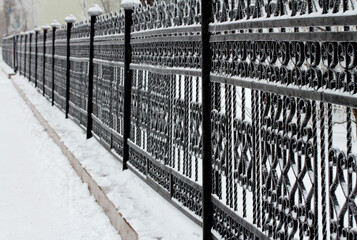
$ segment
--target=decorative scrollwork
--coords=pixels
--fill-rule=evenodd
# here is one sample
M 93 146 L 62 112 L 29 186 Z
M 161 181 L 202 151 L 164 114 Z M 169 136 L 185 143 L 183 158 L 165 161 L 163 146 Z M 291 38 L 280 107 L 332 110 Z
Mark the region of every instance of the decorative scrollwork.
M 198 216 L 202 216 L 202 131 L 202 92 L 201 64 L 210 60 L 211 128 L 212 219 L 213 229 L 222 239 L 258 239 L 262 238 L 283 239 L 356 239 L 357 205 L 357 161 L 355 131 L 357 80 L 357 51 L 355 18 L 356 0 L 212 0 L 212 18 L 209 24 L 211 59 L 201 59 L 201 4 L 207 3 L 199 0 L 174 0 L 169 3 L 162 1 L 147 5 L 141 5 L 134 9 L 130 40 L 132 57 L 129 67 L 131 75 L 131 103 L 129 151 L 129 166 L 163 194 L 177 201 L 182 208 Z M 124 11 L 97 16 L 95 27 L 94 52 L 93 131 L 104 145 L 123 158 L 124 80 Z M 2 41 L 2 55 L 5 62 L 33 81 L 37 78 L 37 85 L 49 97 L 52 80 L 52 30 L 49 29 L 45 40 L 44 32 L 38 32 L 36 59 L 34 33 L 4 37 Z M 90 20 L 74 23 L 70 43 L 70 99 L 69 114 L 81 125 L 87 126 L 89 44 Z M 55 103 L 64 109 L 67 47 L 65 41 L 67 30 L 64 24 L 56 30 L 55 49 Z M 35 59 L 38 63 L 36 72 Z

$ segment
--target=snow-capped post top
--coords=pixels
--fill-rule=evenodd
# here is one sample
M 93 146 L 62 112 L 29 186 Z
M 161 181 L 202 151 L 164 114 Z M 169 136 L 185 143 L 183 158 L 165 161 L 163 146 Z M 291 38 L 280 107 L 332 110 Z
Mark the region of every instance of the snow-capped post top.
M 72 23 L 76 22 L 76 18 L 71 14 L 64 19 L 66 23 Z
M 140 0 L 123 0 L 120 5 L 120 6 L 126 10 L 133 10 L 141 4 Z
M 96 4 L 94 4 L 93 7 L 92 7 L 88 10 L 88 14 L 91 16 L 98 16 L 102 14 L 103 12 L 103 10 Z
M 59 28 L 61 26 L 59 22 L 57 20 L 53 20 L 51 24 L 51 27 L 54 28 Z
M 28 34 L 34 34 L 36 32 L 34 30 L 30 30 L 29 32 L 28 30 Z
M 35 27 L 34 30 L 36 33 L 37 33 L 41 31 L 41 28 L 39 27 Z
M 49 30 L 50 28 L 51 27 L 47 24 L 42 27 L 44 31 L 45 30 Z

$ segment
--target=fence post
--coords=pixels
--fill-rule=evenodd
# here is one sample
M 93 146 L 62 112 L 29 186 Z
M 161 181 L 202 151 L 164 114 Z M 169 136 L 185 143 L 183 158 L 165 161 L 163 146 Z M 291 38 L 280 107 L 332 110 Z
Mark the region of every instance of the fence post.
M 66 65 L 66 89 L 65 108 L 65 118 L 68 118 L 69 111 L 69 107 L 70 87 L 70 48 L 71 28 L 72 28 L 74 21 L 75 23 L 76 19 L 72 14 L 65 18 L 65 22 L 67 23 L 67 46 Z
M 60 25 L 58 21 L 57 20 L 53 20 L 52 24 L 51 22 L 52 32 L 52 81 L 51 98 L 51 105 L 54 106 L 54 98 L 55 80 L 55 73 L 54 75 L 55 67 L 55 35 L 56 29 L 60 27 Z
M 32 33 L 33 35 L 34 31 L 29 31 L 29 68 L 28 70 L 29 74 L 28 72 L 29 80 L 30 83 L 31 79 L 31 72 L 32 74 L 31 67 L 31 62 L 32 48 L 31 43 L 32 45 Z
M 21 53 L 22 55 L 21 50 L 22 52 L 22 34 L 24 33 L 20 33 L 19 38 L 19 45 L 18 49 L 19 47 L 18 56 L 18 60 L 19 72 L 21 76 L 22 74 L 22 63 L 21 65 L 22 58 Z
M 45 77 L 46 69 L 46 46 L 47 32 L 49 28 L 50 30 L 50 26 L 48 25 L 46 25 L 42 27 L 44 32 L 43 39 L 43 90 L 42 88 L 43 92 L 43 96 L 45 96 L 45 79 L 46 75 Z
M 22 54 L 23 50 L 23 34 L 25 33 L 21 32 L 21 33 L 20 37 L 21 35 L 20 48 L 20 55 L 19 53 L 20 57 L 20 75 L 23 75 L 23 52 Z
M 212 239 L 212 232 L 211 234 L 213 216 L 211 196 L 212 192 L 212 188 L 211 145 L 211 85 L 210 81 L 211 63 L 211 52 L 209 40 L 210 39 L 209 24 L 212 18 L 212 0 L 206 0 L 205 4 L 201 4 L 201 8 L 202 18 L 201 22 L 202 40 L 202 80 L 201 78 L 202 84 L 202 187 L 202 207 L 203 229 L 203 239 L 208 240 Z
M 124 36 L 125 40 L 124 45 L 124 111 L 123 134 L 123 170 L 127 170 L 127 164 L 129 157 L 129 151 L 128 140 L 130 137 L 130 131 L 131 125 L 130 127 L 131 109 L 131 97 L 132 77 L 132 73 L 130 69 L 131 57 L 132 54 L 131 49 L 130 38 L 132 22 L 132 14 L 134 9 L 137 4 L 136 5 L 134 2 L 121 4 L 121 7 L 124 8 L 125 14 L 125 29 Z
M 37 88 L 37 83 L 38 71 L 37 73 L 38 65 L 38 35 L 41 29 L 38 27 L 37 27 L 34 29 L 35 33 L 35 70 L 34 68 L 35 74 L 35 88 Z
M 95 29 L 96 17 L 102 14 L 103 12 L 96 4 L 95 6 L 89 9 L 87 13 L 91 16 L 90 37 L 90 45 L 89 64 L 89 68 L 88 95 L 87 114 L 87 139 L 91 138 L 92 136 L 92 123 L 93 101 L 92 103 L 93 97 L 93 81 L 94 67 L 93 63 L 94 53 L 94 43 Z
M 25 39 L 24 46 L 24 74 L 23 74 L 25 78 L 26 76 L 26 68 L 27 54 L 26 55 L 27 47 L 27 40 L 28 34 L 26 31 L 24 34 Z
M 16 52 L 17 36 L 18 35 L 14 35 L 13 38 L 13 64 L 14 72 L 16 75 L 17 71 L 16 57 L 16 55 L 17 57 Z

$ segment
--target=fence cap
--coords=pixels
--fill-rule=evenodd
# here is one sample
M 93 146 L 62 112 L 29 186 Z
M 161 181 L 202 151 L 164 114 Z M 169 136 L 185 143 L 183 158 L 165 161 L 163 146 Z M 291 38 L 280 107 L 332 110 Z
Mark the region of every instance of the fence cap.
M 51 26 L 53 28 L 59 28 L 61 26 L 59 22 L 55 19 L 55 20 L 52 21 Z
M 34 30 L 30 30 L 26 33 L 30 34 L 34 34 L 36 32 Z
M 50 28 L 51 27 L 47 24 L 42 27 L 44 30 L 49 30 Z
M 64 20 L 66 23 L 72 23 L 76 22 L 77 19 L 71 14 L 67 16 Z
M 37 33 L 41 31 L 41 28 L 39 27 L 35 27 L 34 30 L 36 33 Z
M 123 0 L 120 5 L 120 6 L 126 10 L 134 10 L 134 8 L 139 6 L 141 4 L 140 0 Z
M 96 4 L 94 4 L 93 7 L 92 7 L 88 10 L 88 14 L 91 16 L 98 16 L 102 14 L 103 12 L 103 10 Z

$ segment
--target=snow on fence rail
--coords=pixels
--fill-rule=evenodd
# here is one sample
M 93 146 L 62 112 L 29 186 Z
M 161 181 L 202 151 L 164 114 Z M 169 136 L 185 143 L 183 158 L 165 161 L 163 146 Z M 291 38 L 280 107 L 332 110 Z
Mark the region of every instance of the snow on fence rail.
M 93 134 L 128 167 L 173 204 L 197 223 L 203 225 L 204 239 L 216 238 L 229 239 L 357 239 L 357 162 L 356 130 L 357 106 L 357 31 L 356 0 L 346 1 L 317 0 L 265 1 L 235 0 L 223 1 L 176 0 L 171 4 L 156 3 L 152 6 L 143 6 L 102 16 L 92 16 L 90 20 L 78 23 L 71 21 L 57 29 L 31 32 L 3 38 L 2 53 L 5 62 L 35 83 L 42 92 L 86 130 L 89 138 Z

